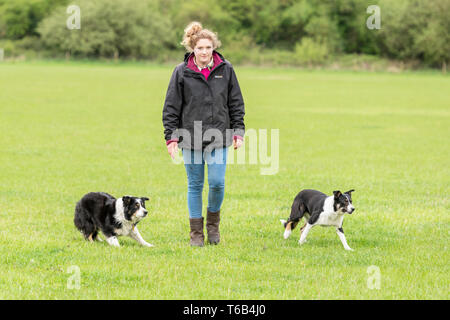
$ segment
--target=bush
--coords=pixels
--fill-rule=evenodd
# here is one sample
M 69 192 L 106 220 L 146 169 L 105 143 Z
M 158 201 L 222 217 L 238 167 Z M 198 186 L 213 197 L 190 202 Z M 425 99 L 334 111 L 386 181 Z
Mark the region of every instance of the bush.
M 425 4 L 424 12 L 429 12 L 429 15 L 434 18 L 427 20 L 425 25 L 415 37 L 414 42 L 414 48 L 416 52 L 416 57 L 420 57 L 423 56 L 423 61 L 427 64 L 433 66 L 442 66 L 443 70 L 450 61 L 450 20 L 448 15 L 450 11 L 450 1 L 446 0 L 436 0 L 435 2 Z
M 400 0 L 394 1 L 380 0 L 380 5 L 382 9 L 382 26 L 378 37 L 383 54 L 393 58 L 402 59 L 419 59 L 429 65 L 438 66 L 450 60 L 450 21 L 447 14 L 450 10 L 450 1 L 446 0 L 423 1 L 411 0 Z
M 132 0 L 99 0 L 93 1 L 81 0 L 75 3 L 81 8 L 81 29 L 69 30 L 66 25 L 66 21 L 69 17 L 65 8 L 61 8 L 56 11 L 39 25 L 38 30 L 46 47 L 57 53 L 65 52 L 67 54 L 83 57 L 110 57 L 156 58 L 159 52 L 170 46 L 175 40 L 172 26 L 169 20 L 159 13 L 159 9 L 154 1 Z
M 314 64 L 325 63 L 329 55 L 329 51 L 328 46 L 324 43 L 319 42 L 305 36 L 301 41 L 301 42 L 296 44 L 295 49 L 295 56 L 298 63 L 303 64 Z
M 231 61 L 235 64 L 250 63 L 251 58 L 248 56 L 251 51 L 257 50 L 256 46 L 250 36 L 243 34 L 236 34 L 226 42 L 228 43 L 223 43 L 223 49 L 221 48 L 218 49 L 224 56 L 227 59 Z
M 0 2 L 0 38 L 17 39 L 21 39 L 27 36 L 37 36 L 36 28 L 39 22 L 46 16 L 56 7 L 61 4 L 65 4 L 68 0 L 4 0 Z
M 4 57 L 5 59 L 9 57 L 17 56 L 19 54 L 19 50 L 17 47 L 15 42 L 10 40 L 1 40 L 0 43 L 0 48 L 4 50 Z

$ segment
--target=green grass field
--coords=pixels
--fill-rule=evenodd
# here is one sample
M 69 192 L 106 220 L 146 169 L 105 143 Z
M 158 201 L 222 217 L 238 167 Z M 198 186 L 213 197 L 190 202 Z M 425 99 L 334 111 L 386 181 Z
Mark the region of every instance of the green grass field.
M 422 299 L 449 299 L 449 294 L 450 120 L 450 77 L 433 72 L 392 74 L 235 67 L 246 104 L 246 125 L 248 129 L 280 129 L 279 170 L 276 175 L 260 175 L 260 165 L 228 165 L 226 177 L 226 192 L 222 210 L 221 245 L 198 248 L 189 247 L 189 225 L 186 198 L 187 183 L 184 166 L 172 164 L 163 140 L 162 106 L 173 66 L 132 63 L 114 65 L 110 63 L 21 62 L 0 64 L 0 299 Z M 86 243 L 72 223 L 75 202 L 89 191 L 105 191 L 117 196 L 128 194 L 150 197 L 149 216 L 139 224 L 141 235 L 156 248 L 145 248 L 128 238 L 120 238 L 121 248 L 113 248 L 104 243 Z M 354 252 L 344 251 L 334 228 L 313 228 L 304 246 L 298 246 L 299 229 L 286 241 L 279 219 L 288 217 L 293 198 L 302 188 L 314 188 L 329 194 L 354 188 L 353 201 L 357 209 L 344 223 L 347 239 Z M 374 276 L 371 266 L 379 267 L 379 289 L 372 287 Z M 80 271 L 80 288 L 73 288 L 75 273 L 71 272 L 72 265 Z M 208 194 L 205 181 L 204 200 Z

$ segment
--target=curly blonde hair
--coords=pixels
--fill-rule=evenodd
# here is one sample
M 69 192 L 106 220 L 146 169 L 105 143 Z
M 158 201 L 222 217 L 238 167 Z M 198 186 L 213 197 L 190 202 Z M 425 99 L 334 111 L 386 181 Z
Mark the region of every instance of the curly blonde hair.
M 207 29 L 203 29 L 201 23 L 194 21 L 189 24 L 184 30 L 183 40 L 181 43 L 189 52 L 193 52 L 196 44 L 200 39 L 208 39 L 212 41 L 213 47 L 214 50 L 221 46 L 221 42 L 218 38 L 217 34 Z

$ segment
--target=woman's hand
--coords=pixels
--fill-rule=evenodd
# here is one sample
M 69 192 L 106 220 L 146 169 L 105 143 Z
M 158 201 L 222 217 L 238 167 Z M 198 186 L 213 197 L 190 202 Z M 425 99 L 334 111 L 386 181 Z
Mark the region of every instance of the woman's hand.
M 234 149 L 237 149 L 242 146 L 243 140 L 238 138 L 233 140 L 233 145 Z
M 178 152 L 178 143 L 175 141 L 167 145 L 168 152 L 170 155 L 173 160 L 175 156 Z

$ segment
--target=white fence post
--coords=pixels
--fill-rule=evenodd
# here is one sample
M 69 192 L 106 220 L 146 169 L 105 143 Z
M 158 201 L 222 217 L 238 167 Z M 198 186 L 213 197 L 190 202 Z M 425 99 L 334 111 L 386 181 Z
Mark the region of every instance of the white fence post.
M 0 62 L 3 61 L 4 57 L 4 49 L 2 48 L 0 48 Z

